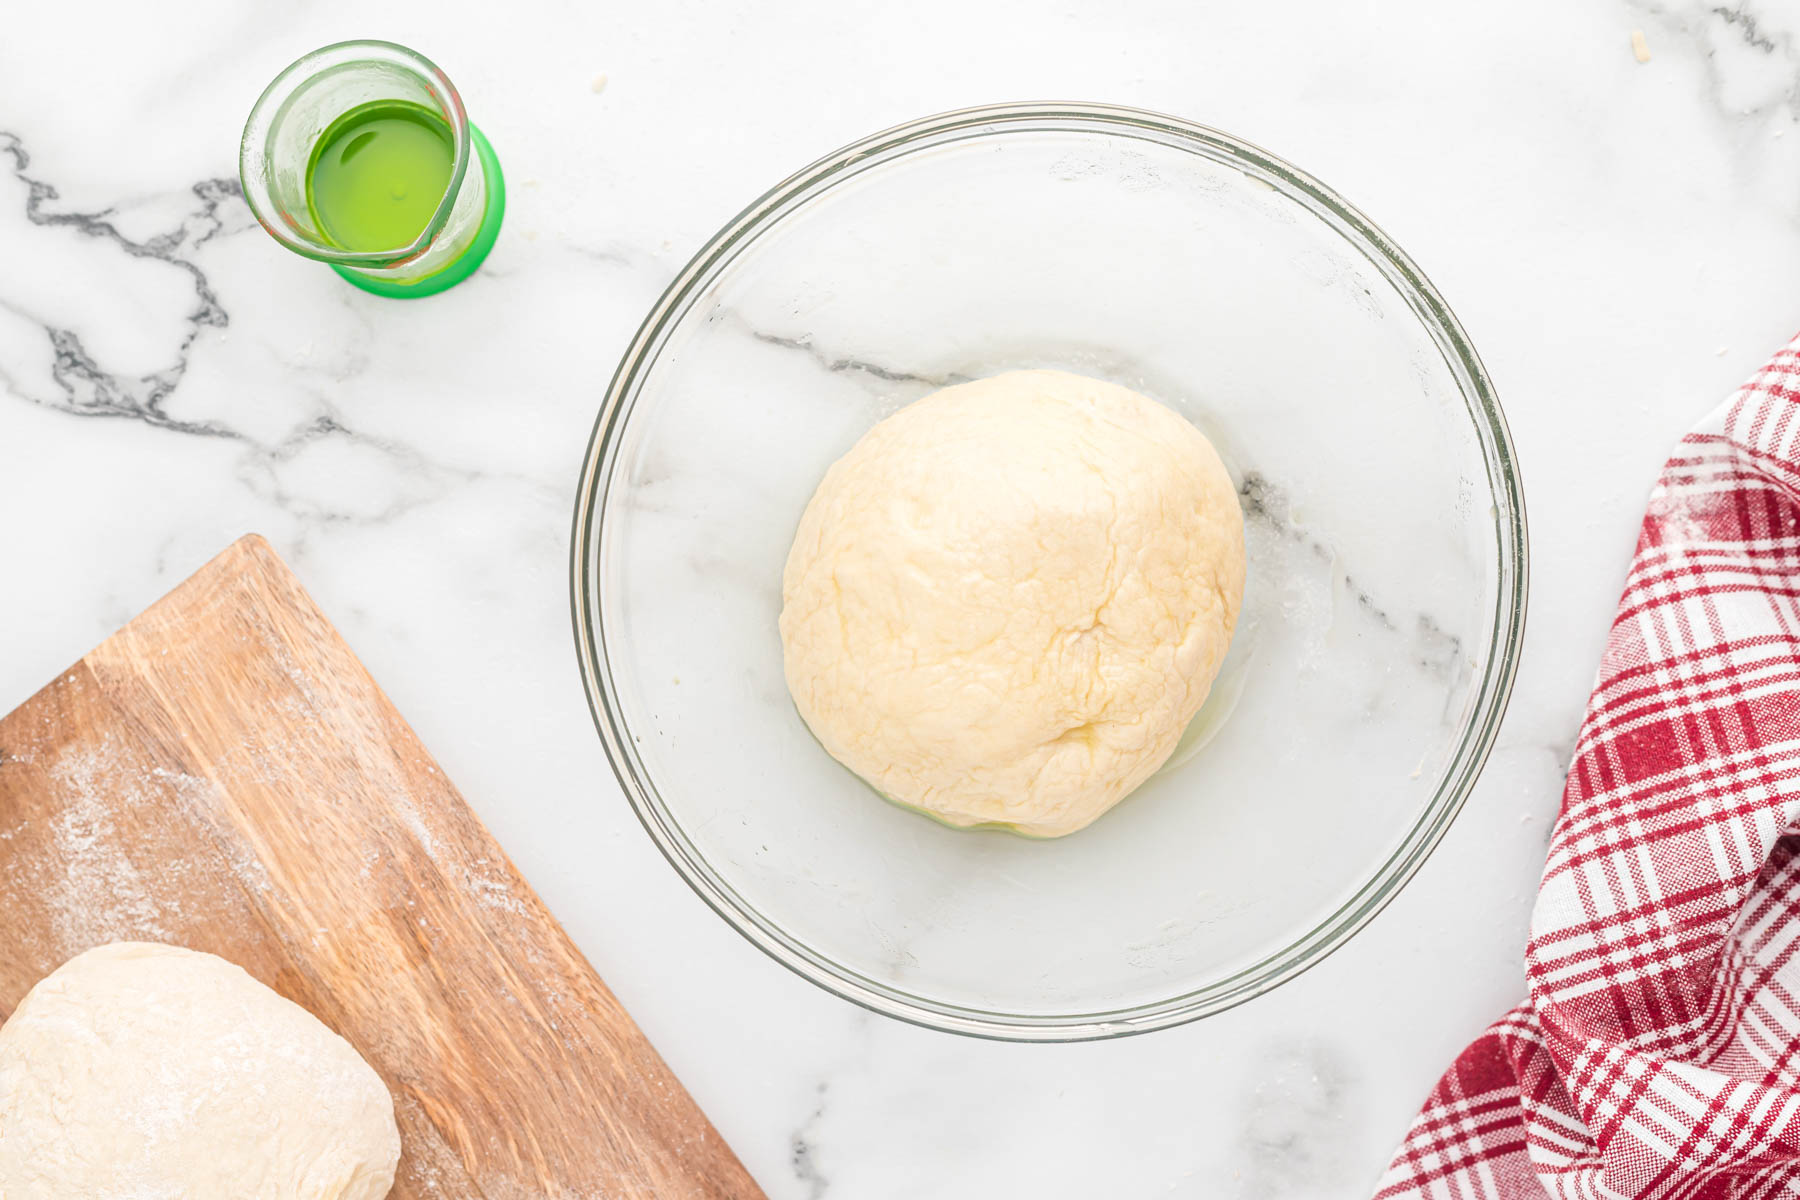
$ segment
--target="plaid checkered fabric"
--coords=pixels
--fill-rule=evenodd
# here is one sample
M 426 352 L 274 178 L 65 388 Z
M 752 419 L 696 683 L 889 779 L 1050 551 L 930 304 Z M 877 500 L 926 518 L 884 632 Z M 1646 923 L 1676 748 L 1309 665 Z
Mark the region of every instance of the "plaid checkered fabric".
M 1503 1198 L 1737 1200 L 1800 1195 L 1800 719 L 1800 338 L 1795 339 L 1675 449 L 1653 494 L 1577 743 L 1533 916 L 1525 964 L 1529 998 L 1465 1051 L 1434 1090 L 1378 1187 L 1378 1200 Z

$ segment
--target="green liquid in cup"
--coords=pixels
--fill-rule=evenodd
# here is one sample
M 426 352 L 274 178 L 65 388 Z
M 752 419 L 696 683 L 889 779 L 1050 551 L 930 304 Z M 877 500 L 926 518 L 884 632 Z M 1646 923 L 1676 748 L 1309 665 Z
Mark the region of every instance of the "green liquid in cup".
M 331 242 L 349 251 L 385 251 L 408 247 L 427 226 L 447 191 L 454 163 L 454 139 L 447 121 L 430 109 L 406 101 L 378 101 L 356 107 L 335 120 L 318 139 L 307 167 L 306 202 L 316 225 Z

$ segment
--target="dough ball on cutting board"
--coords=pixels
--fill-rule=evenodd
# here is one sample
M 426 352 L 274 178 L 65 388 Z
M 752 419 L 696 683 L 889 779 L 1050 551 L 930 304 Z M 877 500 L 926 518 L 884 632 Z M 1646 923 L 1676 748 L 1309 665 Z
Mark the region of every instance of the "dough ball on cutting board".
M 1233 484 L 1215 449 L 1197 428 L 1167 407 L 1124 387 L 1057 370 L 1012 372 L 940 390 L 882 420 L 829 469 L 802 516 L 785 568 L 780 623 L 787 683 L 800 713 L 827 751 L 889 797 L 958 825 L 1001 824 L 1038 837 L 1067 834 L 1093 821 L 1161 767 L 1200 707 L 1224 658 L 1238 616 L 1245 576 L 1243 520 Z
M 305 1011 L 219 957 L 165 945 L 124 942 L 82 953 L 36 984 L 0 1030 L 0 1198 L 19 1200 L 381 1200 L 392 1187 L 400 1146 L 390 1095 L 382 1081 L 350 1045 Z

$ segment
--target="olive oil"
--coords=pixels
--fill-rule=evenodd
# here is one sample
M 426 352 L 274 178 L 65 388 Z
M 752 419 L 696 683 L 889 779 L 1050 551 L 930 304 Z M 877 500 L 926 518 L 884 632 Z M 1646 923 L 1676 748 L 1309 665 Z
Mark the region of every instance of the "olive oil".
M 395 250 L 409 246 L 428 225 L 448 189 L 455 158 L 453 132 L 438 113 L 408 101 L 384 100 L 361 105 L 339 116 L 317 140 L 305 175 L 307 204 L 315 223 L 328 240 L 346 250 L 364 252 Z

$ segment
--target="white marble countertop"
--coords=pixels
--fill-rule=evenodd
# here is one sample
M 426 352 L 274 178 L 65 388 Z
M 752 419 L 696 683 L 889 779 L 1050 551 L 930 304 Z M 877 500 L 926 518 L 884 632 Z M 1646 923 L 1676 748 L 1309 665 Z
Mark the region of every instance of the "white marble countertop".
M 0 40 L 0 711 L 11 707 L 239 534 L 262 531 L 285 556 L 773 1197 L 1354 1197 L 1366 1194 L 1426 1090 L 1460 1047 L 1519 996 L 1527 915 L 1562 775 L 1648 486 L 1672 441 L 1800 324 L 1800 10 L 1770 1 L 1383 5 L 1381 22 L 1325 0 L 1230 6 L 1147 0 L 1094 5 L 984 2 L 598 5 L 539 0 L 459 21 L 435 4 L 257 6 L 190 0 L 179 4 L 21 5 L 8 10 Z M 1454 306 L 1495 377 L 1524 464 L 1533 550 L 1530 630 L 1510 713 L 1481 783 L 1445 843 L 1395 903 L 1333 959 L 1261 1000 L 1193 1026 L 1114 1043 L 1035 1047 L 969 1041 L 878 1019 L 820 992 L 754 951 L 692 896 L 654 850 L 614 786 L 581 693 L 568 625 L 565 546 L 576 471 L 602 387 L 636 322 L 688 254 L 763 187 L 835 146 L 905 118 L 973 102 L 1088 98 L 1166 110 L 1243 135 L 1314 172 L 1363 208 L 1414 256 Z M 418 305 L 378 300 L 281 251 L 255 227 L 235 189 L 237 132 L 262 83 L 305 49 L 357 35 L 412 43 L 448 70 L 507 165 L 510 209 L 500 244 L 476 281 Z M 1652 58 L 1633 57 L 1631 30 L 1642 29 Z

